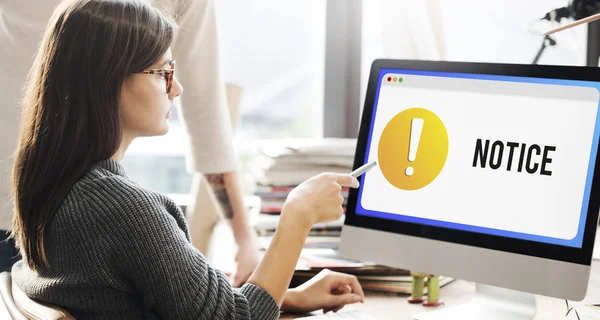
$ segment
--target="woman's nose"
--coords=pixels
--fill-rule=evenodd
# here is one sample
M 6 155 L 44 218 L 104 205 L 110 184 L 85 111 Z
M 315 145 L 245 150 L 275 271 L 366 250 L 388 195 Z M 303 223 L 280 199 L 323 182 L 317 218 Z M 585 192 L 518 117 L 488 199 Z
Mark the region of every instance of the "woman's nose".
M 174 77 L 172 87 L 168 97 L 171 99 L 175 99 L 173 98 L 177 97 L 182 94 L 183 90 L 183 88 L 179 81 L 178 81 L 176 77 Z

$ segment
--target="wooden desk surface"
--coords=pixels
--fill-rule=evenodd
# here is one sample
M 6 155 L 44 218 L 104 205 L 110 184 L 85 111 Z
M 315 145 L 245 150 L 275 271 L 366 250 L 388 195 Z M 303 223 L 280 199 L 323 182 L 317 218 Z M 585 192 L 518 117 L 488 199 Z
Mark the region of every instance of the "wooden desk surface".
M 410 304 L 406 301 L 406 297 L 368 294 L 364 304 L 347 305 L 340 312 L 357 309 L 363 310 L 377 319 L 411 319 L 412 315 L 432 309 Z M 212 265 L 220 269 L 231 270 L 233 265 L 233 249 L 235 245 L 230 229 L 223 223 L 218 223 L 211 244 L 211 248 L 207 257 Z M 573 302 L 569 301 L 569 305 L 577 310 L 582 320 L 600 319 L 600 311 L 586 306 L 586 304 L 600 304 L 600 260 L 593 260 L 592 269 L 586 298 L 581 302 Z M 573 314 L 565 317 L 567 309 L 564 300 L 540 296 L 536 296 L 538 310 L 535 320 L 575 320 L 578 318 Z M 475 291 L 475 284 L 461 280 L 457 280 L 440 289 L 441 298 L 445 303 L 443 307 L 452 306 L 468 302 Z M 296 315 L 283 313 L 280 319 L 292 319 L 309 315 Z M 219 255 L 211 255 L 210 252 L 219 252 Z

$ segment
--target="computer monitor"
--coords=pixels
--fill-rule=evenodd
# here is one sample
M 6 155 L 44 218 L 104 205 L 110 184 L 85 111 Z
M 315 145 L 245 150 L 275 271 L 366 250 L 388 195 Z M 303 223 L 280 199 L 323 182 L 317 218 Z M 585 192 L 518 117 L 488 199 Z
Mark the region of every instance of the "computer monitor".
M 376 60 L 372 65 L 356 150 L 354 168 L 376 159 L 378 166 L 360 178 L 361 187 L 350 192 L 340 246 L 341 256 L 433 274 L 448 276 L 476 282 L 476 294 L 472 302 L 453 308 L 444 308 L 414 317 L 418 319 L 493 319 L 532 319 L 536 313 L 534 294 L 581 301 L 586 294 L 600 202 L 598 143 L 600 132 L 600 71 L 596 68 L 580 67 L 394 60 Z

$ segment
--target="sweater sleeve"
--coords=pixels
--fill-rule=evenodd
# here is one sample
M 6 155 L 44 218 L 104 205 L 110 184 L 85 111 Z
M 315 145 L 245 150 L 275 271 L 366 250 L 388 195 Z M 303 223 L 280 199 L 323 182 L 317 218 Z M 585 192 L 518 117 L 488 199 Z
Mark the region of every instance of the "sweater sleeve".
M 270 294 L 258 286 L 246 283 L 239 292 L 234 291 L 223 273 L 210 267 L 205 258 L 188 240 L 181 224 L 186 222 L 170 213 L 160 199 L 131 186 L 115 183 L 111 187 L 119 199 L 110 199 L 100 206 L 114 208 L 107 215 L 112 226 L 113 260 L 115 271 L 132 284 L 137 292 L 142 296 L 145 310 L 154 310 L 164 318 L 175 319 L 277 319 L 279 312 L 277 304 Z

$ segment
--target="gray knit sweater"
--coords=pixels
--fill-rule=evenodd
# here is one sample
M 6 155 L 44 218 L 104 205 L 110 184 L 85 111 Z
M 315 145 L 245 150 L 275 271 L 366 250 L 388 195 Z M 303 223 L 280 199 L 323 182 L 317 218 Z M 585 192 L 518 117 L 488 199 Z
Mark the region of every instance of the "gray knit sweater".
M 33 272 L 21 261 L 13 266 L 12 272 L 16 285 L 32 298 L 64 308 L 78 319 L 276 319 L 279 314 L 277 303 L 265 290 L 251 284 L 245 284 L 239 292 L 234 291 L 223 273 L 211 268 L 201 253 L 192 246 L 185 218 L 176 204 L 166 196 L 143 188 L 127 178 L 123 168 L 119 163 L 109 159 L 101 162 L 90 170 L 73 188 L 62 204 L 49 228 L 46 239 L 46 252 L 51 269 L 41 272 Z

